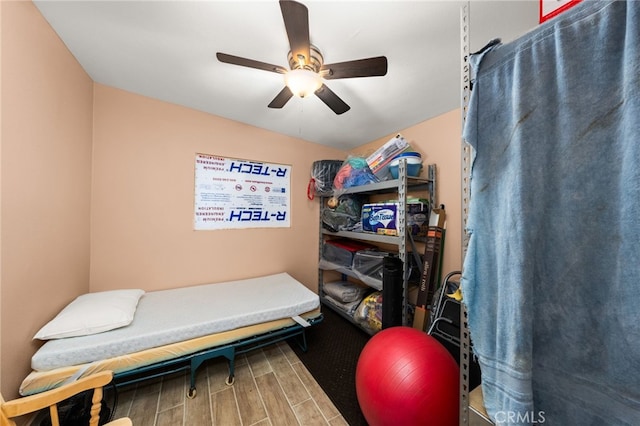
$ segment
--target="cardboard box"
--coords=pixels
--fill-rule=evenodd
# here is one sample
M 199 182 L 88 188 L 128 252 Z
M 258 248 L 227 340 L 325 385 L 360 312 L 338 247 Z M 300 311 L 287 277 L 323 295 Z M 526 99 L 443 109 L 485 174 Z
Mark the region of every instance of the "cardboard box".
M 408 141 L 400 134 L 398 134 L 369 156 L 366 159 L 370 169 L 379 179 L 384 180 L 391 178 L 388 169 L 389 163 L 400 153 L 410 148 Z
M 428 225 L 432 227 L 445 228 L 445 218 L 446 216 L 444 208 L 435 208 L 431 211 Z
M 413 325 L 417 329 L 427 331 L 430 324 L 430 313 L 435 307 L 431 306 L 435 292 L 439 282 L 441 273 L 440 269 L 442 259 L 444 240 L 444 235 L 445 213 L 444 209 L 432 209 L 430 216 L 424 255 L 423 272 L 419 286 Z
M 434 294 L 439 282 L 439 277 L 440 273 L 439 269 L 441 256 L 441 252 L 444 236 L 444 229 L 437 227 L 429 227 L 427 238 L 425 246 L 423 275 L 420 282 L 419 292 L 417 302 L 417 306 L 425 308 L 429 308 L 433 298 Z
M 424 307 L 416 306 L 414 314 L 413 324 L 413 328 L 423 331 L 428 331 L 429 321 L 430 312 Z

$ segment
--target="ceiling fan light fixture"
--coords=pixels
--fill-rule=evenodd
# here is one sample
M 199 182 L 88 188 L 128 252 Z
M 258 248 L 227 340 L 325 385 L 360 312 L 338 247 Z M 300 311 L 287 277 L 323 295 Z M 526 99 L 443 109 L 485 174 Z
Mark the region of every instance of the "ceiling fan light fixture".
M 319 49 L 310 43 L 308 11 L 306 6 L 294 0 L 279 0 L 282 15 L 290 48 L 288 55 L 289 71 L 281 66 L 218 52 L 216 55 L 219 61 L 231 64 L 283 74 L 285 86 L 268 105 L 269 108 L 281 109 L 294 95 L 303 98 L 313 93 L 337 115 L 347 112 L 351 108 L 323 82 L 329 80 L 363 77 L 384 76 L 387 72 L 387 58 L 383 56 L 373 57 L 329 64 L 324 64 L 324 59 Z
M 290 89 L 293 94 L 301 98 L 305 97 L 312 94 L 322 86 L 322 79 L 319 74 L 311 70 L 298 68 L 287 72 L 284 76 L 286 86 Z

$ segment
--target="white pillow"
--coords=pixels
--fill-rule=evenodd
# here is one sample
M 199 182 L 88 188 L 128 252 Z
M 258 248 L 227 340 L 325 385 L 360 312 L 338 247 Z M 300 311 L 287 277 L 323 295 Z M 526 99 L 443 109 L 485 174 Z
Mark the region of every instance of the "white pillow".
M 85 294 L 78 297 L 68 305 L 52 320 L 40 329 L 35 335 L 34 339 L 46 340 L 94 334 L 126 326 L 132 322 L 139 299 L 145 292 L 140 289 L 126 289 L 91 293 Z

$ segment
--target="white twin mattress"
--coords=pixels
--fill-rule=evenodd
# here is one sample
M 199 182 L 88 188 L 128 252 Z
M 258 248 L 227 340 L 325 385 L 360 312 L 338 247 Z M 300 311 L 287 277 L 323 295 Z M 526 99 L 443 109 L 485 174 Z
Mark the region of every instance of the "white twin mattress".
M 116 357 L 224 331 L 284 318 L 294 317 L 318 308 L 320 304 L 318 296 L 285 272 L 268 276 L 222 283 L 201 285 L 146 293 L 140 298 L 133 322 L 129 326 L 93 335 L 48 341 L 32 356 L 32 368 L 37 371 L 43 371 Z

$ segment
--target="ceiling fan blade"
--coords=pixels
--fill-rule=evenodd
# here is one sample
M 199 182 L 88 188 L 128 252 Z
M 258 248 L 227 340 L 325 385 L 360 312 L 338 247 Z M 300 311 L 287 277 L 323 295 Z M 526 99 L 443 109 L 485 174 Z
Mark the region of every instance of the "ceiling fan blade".
M 280 0 L 280 6 L 293 58 L 298 62 L 302 61 L 305 65 L 310 63 L 310 42 L 309 29 L 308 10 L 306 6 L 295 1 L 289 0 Z
M 338 63 L 323 65 L 320 70 L 321 75 L 326 79 L 336 79 L 360 77 L 383 76 L 387 74 L 387 58 L 383 56 L 369 58 L 349 61 Z
M 268 106 L 270 108 L 282 108 L 288 101 L 293 95 L 289 87 L 285 86 L 279 93 L 271 102 Z
M 324 84 L 315 93 L 322 101 L 338 115 L 342 114 L 350 109 L 350 106 L 348 105 L 339 97 Z
M 221 62 L 236 65 L 257 69 L 278 73 L 283 74 L 287 72 L 287 69 L 281 66 L 271 64 L 254 60 L 218 52 L 216 55 L 217 59 Z

